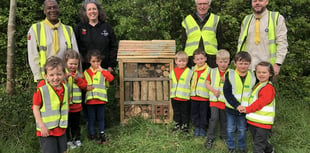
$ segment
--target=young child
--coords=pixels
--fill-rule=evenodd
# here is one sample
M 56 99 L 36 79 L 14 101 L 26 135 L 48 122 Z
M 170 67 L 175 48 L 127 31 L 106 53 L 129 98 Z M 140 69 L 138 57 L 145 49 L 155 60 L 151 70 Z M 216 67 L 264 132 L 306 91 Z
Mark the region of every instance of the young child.
M 79 53 L 73 50 L 68 50 L 64 55 L 63 59 L 65 64 L 66 64 L 66 70 L 67 84 L 70 92 L 69 93 L 70 98 L 69 109 L 69 121 L 67 130 L 66 135 L 67 133 L 67 143 L 71 150 L 77 147 L 80 147 L 82 144 L 80 140 L 81 136 L 80 129 L 80 112 L 82 109 L 82 94 L 81 89 L 87 89 L 87 83 L 86 81 L 83 73 L 81 73 L 80 58 L 80 57 Z
M 174 129 L 173 127 L 173 131 L 180 130 L 184 132 L 189 132 L 190 112 L 190 82 L 192 74 L 192 70 L 190 70 L 187 66 L 188 58 L 187 54 L 183 51 L 180 51 L 176 53 L 175 58 L 176 67 L 172 70 L 169 76 L 169 77 L 172 81 L 172 85 L 170 95 L 172 105 L 173 109 L 173 118 L 176 123 Z
M 192 120 L 195 127 L 194 134 L 194 136 L 206 136 L 206 128 L 208 123 L 209 113 L 209 95 L 209 91 L 206 87 L 206 85 L 207 77 L 210 71 L 210 69 L 206 63 L 207 59 L 206 54 L 203 50 L 198 49 L 196 50 L 195 50 L 193 54 L 195 66 L 193 68 L 193 73 L 191 85 L 191 106 Z
M 271 135 L 271 129 L 274 122 L 275 112 L 275 90 L 271 82 L 274 76 L 274 72 L 273 67 L 269 62 L 260 62 L 256 67 L 256 76 L 259 81 L 254 88 L 249 101 L 250 106 L 246 107 L 242 107 L 238 110 L 241 112 L 246 113 L 246 117 L 248 125 L 248 128 L 252 135 L 253 139 L 253 153 L 263 153 L 261 152 L 269 153 L 273 152 L 273 146 L 267 141 Z
M 226 143 L 227 135 L 227 131 L 226 127 L 227 127 L 226 121 L 225 104 L 226 100 L 223 93 L 223 87 L 225 79 L 225 73 L 230 70 L 228 70 L 228 66 L 230 62 L 230 55 L 228 51 L 223 49 L 222 49 L 217 52 L 216 57 L 216 63 L 218 67 L 211 69 L 210 73 L 208 76 L 206 86 L 209 90 L 210 109 L 211 113 L 211 117 L 209 121 L 209 124 L 207 138 L 205 145 L 206 149 L 211 149 L 213 143 L 216 137 L 216 126 L 218 121 L 220 121 L 220 138 L 224 140 Z
M 48 58 L 44 67 L 46 83 L 38 88 L 33 97 L 33 112 L 35 119 L 36 123 L 37 135 L 39 137 L 39 141 L 41 149 L 41 152 L 44 152 L 62 153 L 66 151 L 67 147 L 66 143 L 67 139 L 65 134 L 68 123 L 69 93 L 67 86 L 63 82 L 65 75 L 65 70 L 63 62 L 59 57 L 52 56 Z
M 236 128 L 238 131 L 238 148 L 241 153 L 246 152 L 246 124 L 245 115 L 241 113 L 237 110 L 239 107 L 248 105 L 248 100 L 251 94 L 252 88 L 255 84 L 256 79 L 254 73 L 248 70 L 251 63 L 251 58 L 248 52 L 238 52 L 234 59 L 234 63 L 236 67 L 236 70 L 231 70 L 227 73 L 223 89 L 226 100 L 226 107 L 225 112 L 226 110 L 227 128 L 227 143 L 229 152 L 236 152 L 235 137 Z
M 108 101 L 107 93 L 106 80 L 110 82 L 114 80 L 114 77 L 109 71 L 105 70 L 100 66 L 102 61 L 102 56 L 99 50 L 91 50 L 88 52 L 87 59 L 90 63 L 90 67 L 84 71 L 85 78 L 86 78 L 88 85 L 92 85 L 94 88 L 91 90 L 86 92 L 86 102 L 88 113 L 88 131 L 89 137 L 91 140 L 95 139 L 96 132 L 95 129 L 95 120 L 97 120 L 99 128 L 99 134 L 100 141 L 97 143 L 104 144 L 106 143 L 106 137 L 104 131 L 104 117 L 105 105 Z

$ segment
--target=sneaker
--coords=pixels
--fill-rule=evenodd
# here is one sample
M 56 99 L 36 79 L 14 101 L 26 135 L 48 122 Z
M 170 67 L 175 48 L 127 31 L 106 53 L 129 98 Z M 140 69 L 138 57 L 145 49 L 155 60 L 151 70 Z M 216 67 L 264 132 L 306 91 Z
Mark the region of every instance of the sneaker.
M 199 136 L 204 136 L 202 137 L 206 136 L 206 131 L 205 130 L 201 128 L 199 134 Z
M 172 130 L 172 132 L 174 132 L 180 130 L 181 128 L 180 124 L 175 124 L 175 125 Z
M 96 136 L 94 135 L 88 135 L 88 139 L 91 140 L 95 140 Z
M 236 153 L 236 150 L 234 149 L 229 149 L 229 153 Z
M 74 144 L 77 146 L 75 147 L 81 147 L 82 145 L 81 141 L 80 140 L 77 140 L 77 142 L 76 140 Z
M 102 134 L 101 132 L 99 138 L 100 136 L 100 141 L 99 139 L 98 144 L 106 144 L 107 139 L 104 132 Z
M 71 149 L 75 149 L 76 147 L 76 146 L 72 141 L 68 141 L 67 144 L 68 148 Z
M 205 144 L 206 149 L 208 150 L 212 148 L 212 145 L 214 141 L 215 140 L 209 139 L 208 138 Z
M 195 128 L 194 132 L 194 136 L 199 136 L 200 132 L 200 128 Z
M 188 133 L 189 132 L 189 128 L 188 124 L 182 124 L 181 129 L 182 132 Z
M 239 153 L 246 153 L 246 150 L 245 149 L 241 149 L 240 148 Z

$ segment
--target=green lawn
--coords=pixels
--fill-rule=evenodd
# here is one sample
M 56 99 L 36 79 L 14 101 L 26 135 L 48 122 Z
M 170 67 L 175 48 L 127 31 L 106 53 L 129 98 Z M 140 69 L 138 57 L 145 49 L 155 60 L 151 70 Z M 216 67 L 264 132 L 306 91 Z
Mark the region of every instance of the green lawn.
M 110 140 L 107 144 L 103 145 L 96 144 L 96 142 L 87 140 L 86 130 L 83 124 L 82 129 L 82 139 L 83 147 L 72 150 L 68 150 L 67 153 L 143 153 L 147 152 L 158 153 L 204 153 L 202 152 L 218 153 L 227 152 L 226 146 L 220 139 L 216 139 L 215 146 L 208 152 L 204 147 L 205 138 L 199 137 L 194 137 L 192 133 L 186 134 L 178 132 L 174 133 L 171 132 L 172 124 L 158 124 L 150 123 L 140 118 L 133 118 L 125 125 L 118 124 L 119 120 L 117 114 L 120 112 L 113 114 L 116 116 L 108 116 L 114 111 L 118 111 L 118 105 L 107 105 L 108 113 L 106 117 L 109 123 L 106 133 Z M 273 129 L 273 134 L 270 140 L 274 146 L 277 153 L 310 153 L 310 148 L 309 142 L 310 138 L 310 104 L 308 101 L 296 100 L 290 100 L 278 94 L 276 106 L 276 120 Z M 0 106 L 2 113 L 9 114 L 11 119 L 0 119 L 0 137 L 0 153 L 34 153 L 39 152 L 39 146 L 37 137 L 35 135 L 34 119 L 31 110 L 31 101 L 24 102 L 29 104 L 18 104 L 25 98 L 15 99 L 18 105 L 13 106 L 0 98 L 2 106 Z M 252 138 L 248 132 L 247 139 L 248 144 L 247 147 L 250 153 L 252 150 Z M 23 108 L 28 112 L 14 112 L 14 109 L 19 110 Z M 25 125 L 25 127 L 18 127 L 18 124 Z M 19 129 L 18 133 L 15 129 Z

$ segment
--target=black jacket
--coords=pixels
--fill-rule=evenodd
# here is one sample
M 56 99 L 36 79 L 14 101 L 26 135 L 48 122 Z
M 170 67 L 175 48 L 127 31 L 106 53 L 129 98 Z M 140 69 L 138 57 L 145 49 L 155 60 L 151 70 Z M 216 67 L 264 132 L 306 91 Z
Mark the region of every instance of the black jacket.
M 83 70 L 87 69 L 90 66 L 87 61 L 86 58 L 88 51 L 93 49 L 97 49 L 101 52 L 104 57 L 103 62 L 102 60 L 101 66 L 106 69 L 109 67 L 113 68 L 117 66 L 117 60 L 116 62 L 117 55 L 118 43 L 113 29 L 111 25 L 105 22 L 99 22 L 97 25 L 93 26 L 89 24 L 85 24 L 79 23 L 74 30 L 78 45 L 79 51 L 82 57 L 82 64 Z

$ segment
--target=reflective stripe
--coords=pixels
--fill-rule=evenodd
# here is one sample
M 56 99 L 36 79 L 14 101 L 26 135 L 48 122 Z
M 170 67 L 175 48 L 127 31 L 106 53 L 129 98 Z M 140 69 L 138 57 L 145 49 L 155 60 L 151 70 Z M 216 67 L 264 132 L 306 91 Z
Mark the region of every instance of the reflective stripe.
M 43 76 L 45 75 L 44 66 L 46 62 L 46 56 L 47 48 L 46 39 L 45 26 L 44 21 L 42 21 L 32 25 L 32 27 L 34 31 L 36 39 L 38 50 L 40 57 L 40 62 L 39 60 L 40 66 L 40 71 L 42 78 L 46 78 Z M 71 38 L 73 31 L 72 27 L 62 24 L 61 25 L 67 46 L 67 49 L 72 49 Z
M 208 79 L 206 79 L 209 74 L 210 70 L 210 69 L 208 66 L 204 71 L 204 73 L 203 71 L 198 79 L 197 84 L 195 90 L 191 90 L 191 96 L 198 96 L 204 98 L 209 98 L 209 91 L 207 87 L 206 89 L 206 80 Z
M 169 76 L 172 80 L 172 88 L 170 90 L 170 98 L 179 98 L 189 100 L 190 98 L 190 82 L 192 74 L 192 70 L 191 70 L 188 68 L 186 68 L 180 76 L 179 79 L 179 81 L 177 81 L 174 71 L 175 70 L 172 70 L 170 76 Z
M 184 21 L 183 19 L 182 26 L 185 28 L 187 36 L 185 51 L 186 52 L 188 56 L 192 56 L 194 51 L 198 48 L 200 40 L 203 39 L 204 49 L 207 54 L 214 55 L 216 54 L 218 45 L 216 37 L 216 31 L 217 27 L 220 17 L 211 13 L 209 19 L 201 30 L 199 26 L 195 20 L 191 15 L 187 16 Z
M 57 94 L 51 86 L 48 83 L 43 86 L 39 88 L 41 94 L 42 100 L 42 106 L 40 109 L 40 114 L 43 122 L 48 129 L 52 129 L 56 127 L 66 128 L 68 124 L 68 90 L 66 86 L 67 85 L 62 84 L 64 88 L 64 95 L 62 105 L 60 105 L 61 103 Z M 36 124 L 37 130 L 40 131 L 40 129 L 37 123 Z
M 252 89 L 252 88 L 255 84 L 256 78 L 255 80 L 255 76 L 253 72 L 248 71 L 245 79 L 243 83 L 242 81 L 239 74 L 235 71 L 237 70 L 230 70 L 228 76 L 230 78 L 228 78 L 232 86 L 232 91 L 234 96 L 237 100 L 242 106 L 248 106 L 248 101 L 251 95 Z M 234 109 L 227 101 L 226 103 L 226 107 L 233 109 Z
M 277 49 L 276 38 L 276 28 L 279 15 L 279 12 L 272 12 L 268 11 L 268 36 L 269 42 L 268 40 L 269 46 L 270 58 L 269 62 L 273 65 L 276 61 L 276 53 Z M 244 27 L 244 29 L 243 33 L 238 41 L 238 47 L 237 52 L 241 51 L 245 51 L 247 50 L 246 48 L 247 46 L 245 42 L 246 42 L 246 40 L 248 32 L 250 22 L 253 17 L 253 14 L 249 15 L 247 15 L 244 19 L 242 23 L 242 27 Z
M 84 74 L 88 84 L 91 84 L 94 88 L 93 90 L 89 91 L 86 92 L 86 101 L 93 99 L 98 99 L 105 102 L 108 102 L 107 93 L 107 91 L 105 83 L 105 78 L 102 74 L 101 72 L 97 72 L 92 76 L 93 78 L 92 80 L 91 77 L 85 70 Z
M 274 123 L 275 111 L 275 97 L 272 101 L 272 102 L 265 106 L 261 109 L 255 112 L 250 113 L 246 115 L 246 117 L 249 121 L 256 122 L 262 124 L 272 124 Z M 267 82 L 265 83 L 259 84 L 254 90 L 251 95 L 250 100 L 249 98 L 249 103 L 250 105 L 255 102 L 258 98 L 258 93 L 259 95 L 260 90 L 268 84 L 272 84 L 271 82 Z

